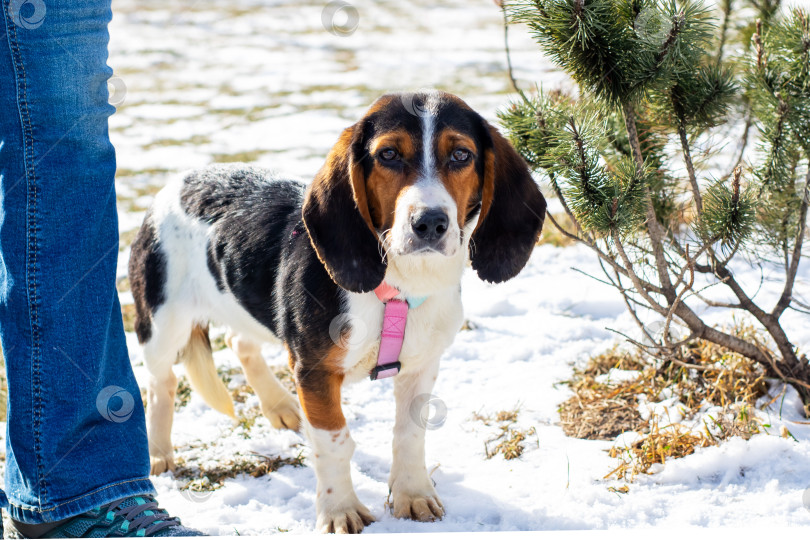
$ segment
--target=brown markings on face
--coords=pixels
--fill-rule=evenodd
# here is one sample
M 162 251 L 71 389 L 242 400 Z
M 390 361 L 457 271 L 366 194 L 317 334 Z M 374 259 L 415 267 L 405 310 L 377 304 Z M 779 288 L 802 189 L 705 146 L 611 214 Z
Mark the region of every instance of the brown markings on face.
M 378 230 L 389 230 L 393 225 L 396 202 L 403 189 L 416 181 L 417 175 L 415 168 L 409 165 L 414 161 L 416 147 L 410 133 L 403 129 L 386 132 L 375 137 L 369 144 L 369 151 L 373 161 L 372 168 L 366 180 L 366 195 L 372 222 Z M 399 155 L 399 163 L 394 166 L 386 166 L 378 156 L 380 152 L 388 148 L 396 150 Z
M 459 229 L 463 228 L 468 211 L 472 205 L 475 196 L 481 187 L 482 181 L 475 167 L 475 160 L 478 150 L 476 143 L 472 138 L 451 128 L 445 128 L 439 132 L 437 139 L 437 154 L 435 162 L 439 167 L 439 176 L 446 190 L 456 202 L 457 208 L 457 218 Z M 470 152 L 466 162 L 457 164 L 451 162 L 452 153 L 460 149 Z
M 341 388 L 344 376 L 340 364 L 347 351 L 334 344 L 325 354 L 322 358 L 303 359 L 296 363 L 295 378 L 297 395 L 303 411 L 308 421 L 314 428 L 332 431 L 336 431 L 345 427 L 346 423 L 341 406 Z
M 485 153 L 484 168 L 484 182 L 482 190 L 482 201 L 478 224 L 474 232 L 478 230 L 486 217 L 492 204 L 494 193 L 495 163 L 495 155 L 493 151 L 488 149 Z

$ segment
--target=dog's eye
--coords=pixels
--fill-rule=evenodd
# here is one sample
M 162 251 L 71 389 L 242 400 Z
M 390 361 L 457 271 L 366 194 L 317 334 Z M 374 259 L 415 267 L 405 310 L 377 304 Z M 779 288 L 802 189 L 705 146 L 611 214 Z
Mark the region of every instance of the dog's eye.
M 391 148 L 385 148 L 377 154 L 379 158 L 384 161 L 395 161 L 399 159 L 399 153 L 395 149 Z
M 455 150 L 454 150 L 451 156 L 451 162 L 461 163 L 465 162 L 469 159 L 470 155 L 470 151 L 460 148 Z

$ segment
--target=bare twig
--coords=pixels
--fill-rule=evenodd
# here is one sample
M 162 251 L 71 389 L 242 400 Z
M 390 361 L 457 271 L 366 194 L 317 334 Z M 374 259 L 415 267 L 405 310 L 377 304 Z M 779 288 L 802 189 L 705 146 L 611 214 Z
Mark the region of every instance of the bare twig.
M 732 6 L 732 0 L 726 0 L 723 3 L 723 19 L 720 30 L 720 37 L 716 59 L 717 68 L 721 66 L 723 57 L 723 51 L 727 36 L 729 22 Z
M 671 305 L 666 316 L 664 329 L 663 340 L 666 345 L 670 345 L 669 340 L 669 330 L 673 314 L 682 300 L 683 296 L 687 291 L 691 290 L 694 284 L 694 261 L 689 258 L 689 246 L 687 245 L 686 250 L 687 268 L 689 269 L 690 277 L 690 283 L 681 290 L 675 300 Z
M 589 247 L 597 254 L 599 258 L 607 263 L 612 267 L 625 276 L 629 277 L 627 271 L 606 254 L 597 246 L 595 242 L 588 242 L 587 240 L 578 237 L 565 230 L 554 218 L 552 214 L 548 213 L 547 217 L 558 230 L 566 237 Z M 660 288 L 648 281 L 642 280 L 642 283 L 646 290 L 656 293 L 660 293 Z
M 513 68 L 511 60 L 511 53 L 508 41 L 508 29 L 509 23 L 506 8 L 506 4 L 504 1 L 501 5 L 501 9 L 503 17 L 504 35 L 504 44 L 507 62 L 507 70 L 508 76 L 514 89 L 527 104 L 531 105 L 530 101 L 519 87 L 513 73 Z
M 650 353 L 648 349 L 654 349 L 658 350 L 665 349 L 673 349 L 685 345 L 697 337 L 699 337 L 693 333 L 686 338 L 670 345 L 672 346 L 658 345 L 649 345 L 643 344 L 621 332 L 610 327 L 606 327 L 606 330 L 610 331 L 622 336 L 632 344 L 643 350 L 652 356 L 657 357 L 658 355 Z M 655 343 L 654 338 L 651 342 Z
M 732 164 L 728 172 L 723 176 L 723 180 L 727 179 L 733 174 L 734 170 L 741 166 L 749 140 L 749 135 L 753 125 L 753 113 L 749 104 L 746 104 L 747 107 L 743 132 L 738 146 L 736 158 L 732 160 Z

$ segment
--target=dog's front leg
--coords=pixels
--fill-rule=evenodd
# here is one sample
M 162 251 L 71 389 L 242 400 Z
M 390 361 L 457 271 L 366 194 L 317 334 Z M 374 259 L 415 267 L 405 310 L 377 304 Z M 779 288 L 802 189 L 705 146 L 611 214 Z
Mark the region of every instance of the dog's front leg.
M 306 420 L 304 427 L 313 451 L 313 463 L 317 481 L 316 501 L 317 527 L 323 533 L 359 533 L 367 525 L 375 520 L 371 513 L 358 499 L 352 485 L 350 470 L 350 462 L 355 444 L 350 435 L 341 407 L 341 394 L 342 374 L 317 368 L 297 370 L 296 377 L 297 391 Z
M 389 486 L 393 499 L 393 509 L 395 517 L 412 519 L 420 521 L 434 521 L 444 516 L 444 508 L 428 475 L 425 463 L 425 435 L 428 424 L 431 420 L 428 416 L 430 394 L 436 379 L 439 361 L 437 357 L 415 373 L 402 373 L 396 376 L 394 382 L 396 405 L 396 416 L 393 440 L 393 461 L 389 482 Z

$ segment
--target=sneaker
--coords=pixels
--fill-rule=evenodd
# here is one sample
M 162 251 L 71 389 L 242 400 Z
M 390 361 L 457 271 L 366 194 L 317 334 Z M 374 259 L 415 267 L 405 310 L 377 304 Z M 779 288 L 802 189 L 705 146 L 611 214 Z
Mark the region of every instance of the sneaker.
M 178 518 L 172 517 L 164 510 L 160 508 L 152 495 L 141 495 L 124 498 L 59 522 L 53 527 L 43 531 L 41 525 L 17 524 L 13 522 L 7 523 L 6 538 L 53 538 L 108 537 L 152 537 L 205 536 L 199 531 L 184 527 Z

